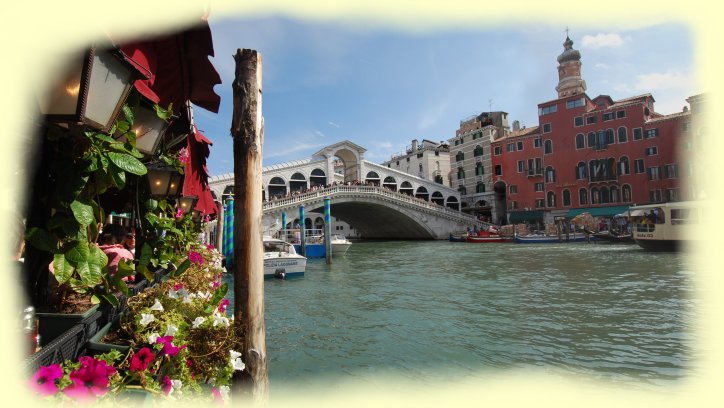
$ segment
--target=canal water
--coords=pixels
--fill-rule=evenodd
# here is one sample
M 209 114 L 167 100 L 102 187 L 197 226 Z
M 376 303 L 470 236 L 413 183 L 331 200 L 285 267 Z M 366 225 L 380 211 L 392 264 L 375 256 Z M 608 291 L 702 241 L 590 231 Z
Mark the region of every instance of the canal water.
M 309 259 L 305 277 L 287 280 L 265 280 L 265 312 L 270 390 L 303 391 L 322 385 L 327 389 L 349 382 L 375 386 L 390 375 L 422 385 L 438 383 L 441 378 L 491 378 L 512 370 L 531 370 L 578 376 L 627 386 L 662 389 L 685 380 L 695 367 L 694 330 L 696 295 L 693 275 L 685 254 L 643 252 L 637 245 L 575 244 L 472 244 L 435 241 L 356 242 L 344 257 L 335 257 L 331 266 L 322 259 Z

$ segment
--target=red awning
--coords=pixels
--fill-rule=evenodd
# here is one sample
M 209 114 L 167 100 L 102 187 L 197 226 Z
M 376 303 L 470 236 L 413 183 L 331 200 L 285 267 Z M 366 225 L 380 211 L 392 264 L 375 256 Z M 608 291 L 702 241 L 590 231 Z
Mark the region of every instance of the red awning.
M 213 87 L 221 82 L 220 76 L 207 57 L 214 55 L 211 32 L 207 21 L 202 19 L 202 24 L 177 34 L 125 44 L 120 47 L 126 57 L 139 71 L 144 72 L 146 77 L 135 81 L 136 89 L 147 98 L 165 107 L 172 103 L 175 111 L 181 109 L 187 100 L 214 113 L 219 111 L 220 97 L 214 92 Z
M 193 125 L 193 132 L 187 136 L 187 146 L 189 158 L 185 165 L 184 174 L 183 196 L 196 196 L 198 199 L 195 209 L 204 214 L 211 215 L 217 213 L 217 208 L 214 202 L 208 182 L 208 171 L 206 168 L 206 160 L 209 155 L 209 147 L 212 143 Z

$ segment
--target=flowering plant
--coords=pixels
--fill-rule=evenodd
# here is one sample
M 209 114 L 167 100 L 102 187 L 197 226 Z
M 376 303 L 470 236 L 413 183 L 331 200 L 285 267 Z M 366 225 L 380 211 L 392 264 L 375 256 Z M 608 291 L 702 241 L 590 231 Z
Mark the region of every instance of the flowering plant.
M 223 270 L 221 266 L 221 254 L 212 247 L 195 243 L 188 255 L 194 259 L 184 274 L 173 277 L 128 299 L 128 312 L 123 315 L 116 336 L 125 339 L 131 347 L 126 356 L 116 351 L 96 357 L 83 356 L 76 362 L 67 362 L 62 366 L 41 367 L 31 381 L 32 388 L 40 395 L 51 395 L 56 398 L 89 399 L 104 397 L 109 393 L 113 399 L 127 389 L 140 389 L 162 398 L 194 397 L 219 400 L 228 400 L 230 382 L 234 372 L 246 369 L 239 352 L 241 339 L 234 335 L 234 318 L 227 315 L 228 300 L 224 299 L 229 286 L 223 282 Z

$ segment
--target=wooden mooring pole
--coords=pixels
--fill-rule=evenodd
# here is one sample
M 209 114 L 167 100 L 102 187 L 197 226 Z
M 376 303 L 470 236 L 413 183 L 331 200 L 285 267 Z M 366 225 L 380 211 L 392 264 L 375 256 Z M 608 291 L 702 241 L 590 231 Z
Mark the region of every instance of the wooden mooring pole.
M 239 396 L 251 394 L 253 402 L 262 404 L 266 402 L 268 395 L 268 374 L 265 339 L 264 308 L 262 219 L 262 175 L 261 171 L 263 136 L 262 99 L 262 56 L 256 50 L 238 49 L 234 57 L 236 65 L 233 86 L 233 112 L 231 130 L 233 141 L 234 167 L 234 194 L 236 199 L 233 211 L 234 217 L 234 317 L 241 323 L 239 336 L 242 336 L 242 357 L 247 367 L 234 383 L 234 395 Z

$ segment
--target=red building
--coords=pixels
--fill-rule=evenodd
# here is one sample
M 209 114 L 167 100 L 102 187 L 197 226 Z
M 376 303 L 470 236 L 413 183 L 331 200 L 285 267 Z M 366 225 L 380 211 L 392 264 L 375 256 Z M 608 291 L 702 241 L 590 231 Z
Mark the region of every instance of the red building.
M 551 222 L 557 216 L 571 217 L 586 211 L 595 216 L 611 216 L 624 211 L 631 205 L 680 200 L 694 198 L 691 190 L 682 188 L 682 177 L 690 173 L 691 168 L 682 169 L 682 153 L 691 148 L 691 112 L 686 108 L 682 112 L 669 115 L 656 114 L 653 96 L 649 93 L 616 101 L 604 94 L 591 99 L 585 92 L 587 86 L 581 76 L 580 52 L 572 48 L 573 41 L 566 37 L 563 53 L 558 57 L 559 84 L 556 88 L 559 98 L 538 104 L 539 126 L 527 129 L 518 129 L 492 142 L 493 187 L 496 194 L 497 208 L 506 208 L 506 213 L 495 216 L 498 223 L 510 223 L 542 221 Z M 688 98 L 693 108 L 699 105 L 700 96 Z

